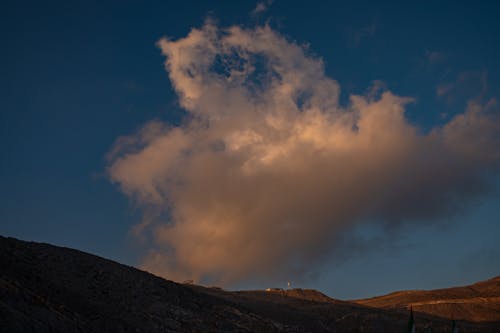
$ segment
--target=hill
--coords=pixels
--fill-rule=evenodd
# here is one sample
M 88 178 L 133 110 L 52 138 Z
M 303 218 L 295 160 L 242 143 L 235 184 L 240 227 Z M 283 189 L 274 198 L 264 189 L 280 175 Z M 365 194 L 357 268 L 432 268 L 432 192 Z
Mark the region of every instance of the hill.
M 382 296 L 361 300 L 353 301 L 359 304 L 378 308 L 389 309 L 408 309 L 411 305 L 414 311 L 435 315 L 446 318 L 478 322 L 487 321 L 496 321 L 500 319 L 500 276 L 486 281 L 479 282 L 468 286 L 448 288 L 444 289 L 430 290 L 401 291 Z
M 178 284 L 128 266 L 75 250 L 41 243 L 27 242 L 0 236 L 0 329 L 7 332 L 225 332 L 402 332 L 407 324 L 408 313 L 372 307 L 333 299 L 315 290 L 297 289 L 282 291 L 227 291 L 217 288 Z M 438 317 L 422 314 L 414 319 L 419 328 L 431 323 L 435 332 L 449 332 L 450 321 Z M 500 323 L 476 323 L 464 321 L 460 323 L 463 332 L 489 332 L 498 330 Z

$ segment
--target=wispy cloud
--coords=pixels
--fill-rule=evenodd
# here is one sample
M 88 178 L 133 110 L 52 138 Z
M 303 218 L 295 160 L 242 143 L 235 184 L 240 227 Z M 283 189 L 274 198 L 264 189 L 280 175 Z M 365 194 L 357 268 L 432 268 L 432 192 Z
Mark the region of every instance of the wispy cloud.
M 227 283 L 257 277 L 276 278 L 309 272 L 338 246 L 347 246 L 336 241 L 347 230 L 366 220 L 380 221 L 395 228 L 403 222 L 430 220 L 449 214 L 486 191 L 489 184 L 486 174 L 499 174 L 500 120 L 496 104 L 471 101 L 463 113 L 425 135 L 405 118 L 406 105 L 413 102 L 412 98 L 398 96 L 379 83 L 365 96 L 351 95 L 349 105 L 339 105 L 339 83 L 326 76 L 322 60 L 308 55 L 304 48 L 288 40 L 267 26 L 245 29 L 235 26 L 223 30 L 210 22 L 177 40 L 162 39 L 157 43 L 166 58 L 165 66 L 179 99 L 188 116 L 182 126 L 173 126 L 158 120 L 153 120 L 136 133 L 118 140 L 110 153 L 109 178 L 146 211 L 147 219 L 136 231 L 152 233 L 151 252 L 144 260 L 142 267 L 171 279 L 198 279 Z
M 267 11 L 269 7 L 273 2 L 273 0 L 266 0 L 268 1 L 263 1 L 257 2 L 256 7 L 252 10 L 251 14 L 254 15 L 258 15 Z
M 378 25 L 375 19 L 369 24 L 361 27 L 349 27 L 347 32 L 348 34 L 349 45 L 354 47 L 358 47 L 364 39 L 370 38 L 374 36 L 378 28 Z
M 426 50 L 425 53 L 425 57 L 428 63 L 432 65 L 437 64 L 442 62 L 446 59 L 446 55 L 443 52 Z
M 466 71 L 458 73 L 455 79 L 439 84 L 436 88 L 436 95 L 441 98 L 443 98 L 446 102 L 450 104 L 459 99 L 475 99 L 480 100 L 485 98 L 488 90 L 488 75 L 486 71 Z

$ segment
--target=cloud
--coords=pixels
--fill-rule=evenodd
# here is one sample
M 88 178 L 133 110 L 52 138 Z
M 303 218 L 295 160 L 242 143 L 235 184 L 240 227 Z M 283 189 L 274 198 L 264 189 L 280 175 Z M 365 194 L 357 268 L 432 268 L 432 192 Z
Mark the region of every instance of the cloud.
M 267 11 L 269 7 L 273 2 L 273 0 L 268 0 L 266 1 L 258 2 L 256 6 L 252 11 L 251 14 L 254 15 L 258 15 Z
M 425 58 L 426 58 L 428 63 L 432 65 L 435 64 L 443 62 L 446 58 L 446 55 L 443 53 L 438 51 L 434 51 L 426 50 L 425 53 Z
M 153 120 L 136 133 L 117 140 L 109 155 L 108 175 L 134 202 L 142 207 L 147 217 L 136 232 L 152 234 L 150 253 L 144 259 L 142 267 L 173 280 L 191 279 L 223 284 L 262 278 L 270 280 L 309 273 L 342 243 L 342 234 L 362 222 L 373 221 L 395 228 L 402 223 L 419 223 L 450 214 L 488 190 L 488 176 L 499 172 L 500 122 L 495 101 L 484 104 L 471 101 L 464 113 L 424 135 L 405 118 L 405 107 L 414 99 L 398 96 L 389 90 L 372 89 L 368 96 L 351 95 L 349 105 L 339 105 L 340 85 L 325 75 L 323 60 L 309 55 L 304 47 L 288 40 L 266 25 L 247 30 L 237 26 L 222 29 L 210 22 L 177 40 L 161 39 L 157 44 L 166 58 L 165 67 L 181 104 L 188 114 L 183 124 L 175 127 L 159 120 Z
M 458 99 L 464 99 L 462 98 L 472 99 L 472 98 L 480 100 L 485 97 L 488 89 L 488 76 L 486 71 L 466 71 L 458 73 L 454 80 L 453 80 L 439 84 L 436 89 L 436 95 L 450 104 L 454 102 Z
M 348 39 L 350 46 L 357 47 L 359 46 L 364 39 L 373 37 L 375 34 L 377 30 L 378 26 L 377 21 L 374 19 L 371 24 L 361 27 L 356 28 L 352 27 L 348 27 Z

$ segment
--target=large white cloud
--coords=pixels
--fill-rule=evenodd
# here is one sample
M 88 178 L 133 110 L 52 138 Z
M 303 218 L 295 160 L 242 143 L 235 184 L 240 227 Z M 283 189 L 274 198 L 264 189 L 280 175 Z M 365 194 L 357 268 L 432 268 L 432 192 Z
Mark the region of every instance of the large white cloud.
M 339 106 L 339 83 L 325 76 L 322 60 L 308 55 L 305 48 L 288 40 L 267 26 L 245 29 L 235 26 L 223 30 L 209 22 L 178 40 L 161 39 L 158 44 L 166 58 L 165 66 L 182 107 L 188 112 L 183 126 L 174 127 L 160 121 L 148 123 L 138 133 L 118 139 L 110 155 L 109 173 L 112 181 L 137 202 L 152 219 L 147 219 L 138 230 L 151 232 L 153 239 L 150 254 L 144 260 L 144 268 L 172 279 L 203 279 L 225 284 L 254 277 L 277 278 L 295 271 L 305 272 L 335 248 L 337 236 L 360 221 L 371 219 L 396 225 L 402 221 L 428 220 L 448 214 L 468 200 L 484 193 L 488 186 L 488 177 L 499 171 L 500 123 L 494 100 L 485 105 L 472 102 L 463 113 L 444 126 L 423 134 L 405 118 L 405 105 L 414 101 L 386 91 L 373 96 L 351 96 L 349 106 Z

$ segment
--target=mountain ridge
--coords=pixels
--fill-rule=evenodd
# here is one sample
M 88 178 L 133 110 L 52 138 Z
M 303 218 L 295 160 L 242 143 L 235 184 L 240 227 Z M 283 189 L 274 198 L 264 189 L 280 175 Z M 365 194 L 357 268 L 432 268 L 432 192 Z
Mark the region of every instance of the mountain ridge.
M 29 242 L 0 236 L 0 326 L 9 332 L 24 332 L 28 331 L 45 332 L 360 332 L 400 332 L 406 325 L 409 313 L 387 309 L 380 309 L 331 298 L 316 290 L 298 289 L 269 292 L 264 290 L 246 291 L 231 291 L 194 285 L 185 285 L 164 279 L 144 271 L 77 250 L 43 243 Z M 448 332 L 450 321 L 436 316 L 416 313 L 417 332 L 425 325 L 431 323 L 435 333 Z M 494 329 L 499 331 L 500 321 L 479 323 L 464 321 L 460 323 L 464 332 L 490 332 Z
M 432 290 L 416 290 L 398 291 L 384 295 L 353 301 L 357 304 L 386 309 L 399 309 L 412 307 L 416 311 L 451 319 L 477 321 L 475 322 L 498 320 L 500 317 L 500 275 L 483 281 L 480 281 L 470 285 L 436 289 Z

